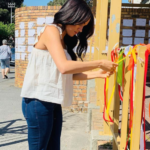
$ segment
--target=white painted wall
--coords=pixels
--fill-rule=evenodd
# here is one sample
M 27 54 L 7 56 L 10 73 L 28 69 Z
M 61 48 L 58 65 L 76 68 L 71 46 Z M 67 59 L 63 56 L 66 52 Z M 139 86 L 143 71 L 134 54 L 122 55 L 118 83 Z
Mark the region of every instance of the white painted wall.
M 132 0 L 133 2 L 133 4 L 138 4 L 142 2 L 142 0 Z M 150 4 L 150 0 L 144 0 L 143 3 L 148 4 Z
M 142 0 L 133 0 L 134 5 L 135 4 L 137 4 L 141 3 Z

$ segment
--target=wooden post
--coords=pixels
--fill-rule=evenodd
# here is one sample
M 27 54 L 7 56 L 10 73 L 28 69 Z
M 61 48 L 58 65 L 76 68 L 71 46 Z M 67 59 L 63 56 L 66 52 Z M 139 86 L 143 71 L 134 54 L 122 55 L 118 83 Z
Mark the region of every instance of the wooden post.
M 96 11 L 96 22 L 95 31 L 95 35 L 94 50 L 94 60 L 98 60 L 99 53 L 98 49 L 99 41 L 99 31 L 100 17 L 100 11 L 101 1 L 99 0 L 97 0 Z M 97 92 L 97 101 L 99 101 L 98 92 L 98 79 L 95 79 L 95 88 Z M 96 68 L 95 70 L 97 70 Z
M 97 57 L 100 59 L 102 59 L 102 51 L 105 51 L 106 44 L 106 40 L 107 26 L 108 10 L 108 0 L 100 0 L 100 8 L 97 12 L 101 15 L 98 16 L 100 19 L 99 23 L 97 23 L 99 27 L 99 31 L 98 32 L 99 36 L 98 37 L 97 48 L 96 48 L 98 51 L 99 56 Z M 95 80 L 97 81 L 97 105 L 100 105 L 100 112 L 103 112 L 104 102 L 104 79 L 99 79 Z M 102 133 L 99 134 L 103 134 L 106 133 L 107 130 L 107 134 L 110 134 L 111 133 L 108 125 L 105 121 L 104 124 L 104 131 L 106 132 Z
M 120 29 L 121 15 L 121 9 L 122 1 L 120 0 L 112 0 L 111 2 L 110 19 L 109 25 L 110 23 L 109 30 L 109 35 L 108 52 L 108 60 L 111 60 L 111 52 L 116 44 L 118 43 L 119 44 L 120 33 Z M 108 95 L 108 99 L 110 98 L 114 83 L 114 76 L 111 76 L 109 80 L 110 81 L 109 84 Z M 113 115 L 114 107 L 113 109 L 113 104 L 112 102 L 110 109 L 110 114 L 113 119 Z M 107 127 L 106 130 L 103 131 L 107 134 L 108 132 Z M 117 112 L 120 110 L 118 108 L 114 110 Z M 113 100 L 114 102 L 114 97 Z
M 120 99 L 118 91 L 118 85 L 116 81 L 116 86 L 114 98 L 114 112 L 113 116 L 114 120 L 113 130 L 117 137 L 118 138 L 119 138 L 118 135 L 119 122 L 119 118 L 120 106 Z M 115 150 L 119 149 L 120 143 L 118 145 L 118 140 L 117 143 L 114 139 L 113 142 L 113 150 Z
M 121 12 L 122 0 L 112 0 L 111 3 L 110 14 L 110 18 L 109 25 L 110 23 L 109 30 L 109 35 L 108 50 L 107 57 L 108 55 L 108 60 L 111 60 L 111 51 L 113 50 L 114 46 L 118 44 L 118 48 L 119 47 L 120 31 L 121 14 Z M 115 113 L 115 121 L 119 120 L 119 107 L 116 107 L 114 111 L 114 103 L 117 101 L 118 104 L 119 99 L 117 95 L 114 95 L 112 103 L 110 108 L 110 112 L 109 112 L 111 117 L 113 118 Z M 117 84 L 115 83 L 114 82 L 114 75 L 109 78 L 110 83 L 109 81 L 108 98 L 108 99 L 110 98 L 114 84 Z M 117 150 L 118 148 L 118 146 L 114 137 L 113 142 L 113 150 Z M 119 128 L 118 127 L 117 123 L 115 127 L 114 125 L 112 130 L 111 130 L 114 136 L 115 131 Z M 108 130 L 104 130 L 104 131 L 107 135 L 108 131 Z
M 101 2 L 100 13 L 101 11 L 100 15 L 100 19 L 99 32 L 99 37 L 98 41 L 99 40 L 98 44 L 99 54 L 99 59 L 102 59 L 102 51 L 104 51 L 105 50 L 106 42 L 107 25 L 108 11 L 108 0 L 100 0 Z M 97 106 L 99 103 L 100 107 L 100 111 L 103 112 L 104 102 L 104 79 L 98 79 L 98 97 Z
M 120 30 L 121 16 L 121 11 L 122 1 L 120 0 L 112 0 L 111 3 L 110 17 L 109 36 L 108 51 L 108 59 L 111 60 L 111 56 L 110 58 L 111 52 L 112 50 L 115 45 L 118 44 L 119 47 L 120 34 Z
M 143 96 L 144 74 L 144 64 L 140 63 L 138 59 L 137 61 L 137 72 L 136 76 L 135 93 L 134 109 L 133 116 L 133 128 L 132 132 L 131 145 L 130 149 L 133 150 L 139 150 L 140 139 L 141 123 L 142 108 Z M 145 62 L 145 52 L 147 48 L 144 46 L 139 46 L 138 49 L 138 57 L 142 58 Z
M 126 58 L 125 69 L 125 75 L 124 86 L 123 101 L 122 113 L 122 117 L 121 132 L 120 150 L 125 150 L 126 143 L 127 139 L 127 133 L 128 117 L 128 112 L 129 104 L 130 92 L 129 94 L 130 90 L 129 92 L 130 88 L 130 71 L 128 71 L 129 59 L 129 57 Z

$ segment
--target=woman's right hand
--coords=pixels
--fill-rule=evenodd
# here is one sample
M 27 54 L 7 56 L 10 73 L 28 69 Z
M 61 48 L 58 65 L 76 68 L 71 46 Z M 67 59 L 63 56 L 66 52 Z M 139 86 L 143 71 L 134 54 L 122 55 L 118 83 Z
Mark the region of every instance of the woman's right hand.
M 110 72 L 115 71 L 117 66 L 119 65 L 111 61 L 105 60 L 101 60 L 101 64 L 100 68 L 108 72 L 109 71 Z

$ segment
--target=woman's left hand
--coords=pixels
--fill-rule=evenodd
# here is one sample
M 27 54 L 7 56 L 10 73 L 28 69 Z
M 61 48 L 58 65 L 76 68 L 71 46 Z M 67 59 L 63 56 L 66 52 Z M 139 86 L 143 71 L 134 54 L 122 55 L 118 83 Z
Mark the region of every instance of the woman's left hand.
M 97 78 L 107 78 L 108 77 L 109 78 L 113 73 L 114 75 L 114 71 L 110 72 L 104 71 L 103 69 L 99 69 L 97 72 Z

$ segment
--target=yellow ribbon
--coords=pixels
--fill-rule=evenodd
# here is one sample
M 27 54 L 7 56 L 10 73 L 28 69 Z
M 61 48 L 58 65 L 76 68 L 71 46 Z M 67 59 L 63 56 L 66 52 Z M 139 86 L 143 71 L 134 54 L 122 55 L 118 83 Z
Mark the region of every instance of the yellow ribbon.
M 115 70 L 114 77 L 114 84 L 112 92 L 108 102 L 108 107 L 106 109 L 106 113 L 109 118 L 109 111 L 112 100 L 114 95 L 116 82 L 116 72 Z M 124 60 L 130 55 L 132 54 L 135 64 L 137 62 L 136 57 L 136 50 L 137 46 L 138 46 L 140 45 L 136 45 L 132 50 L 132 47 L 130 47 L 130 49 L 127 55 L 125 56 L 127 57 L 125 57 L 119 61 L 115 63 L 117 63 L 117 64 Z M 107 104 L 108 93 L 109 79 L 110 78 L 106 78 L 106 102 Z
M 113 99 L 114 94 L 115 90 L 116 76 L 116 72 L 115 70 L 114 77 L 114 84 L 112 92 L 110 98 L 108 102 L 108 106 L 106 110 L 107 115 L 109 118 L 109 111 L 112 99 Z M 106 80 L 107 81 L 108 81 L 107 83 L 106 81 L 106 87 L 107 87 L 109 83 L 109 79 L 108 77 Z M 106 97 L 106 102 L 107 100 L 107 95 Z M 109 90 L 107 90 L 106 95 L 108 91 Z

